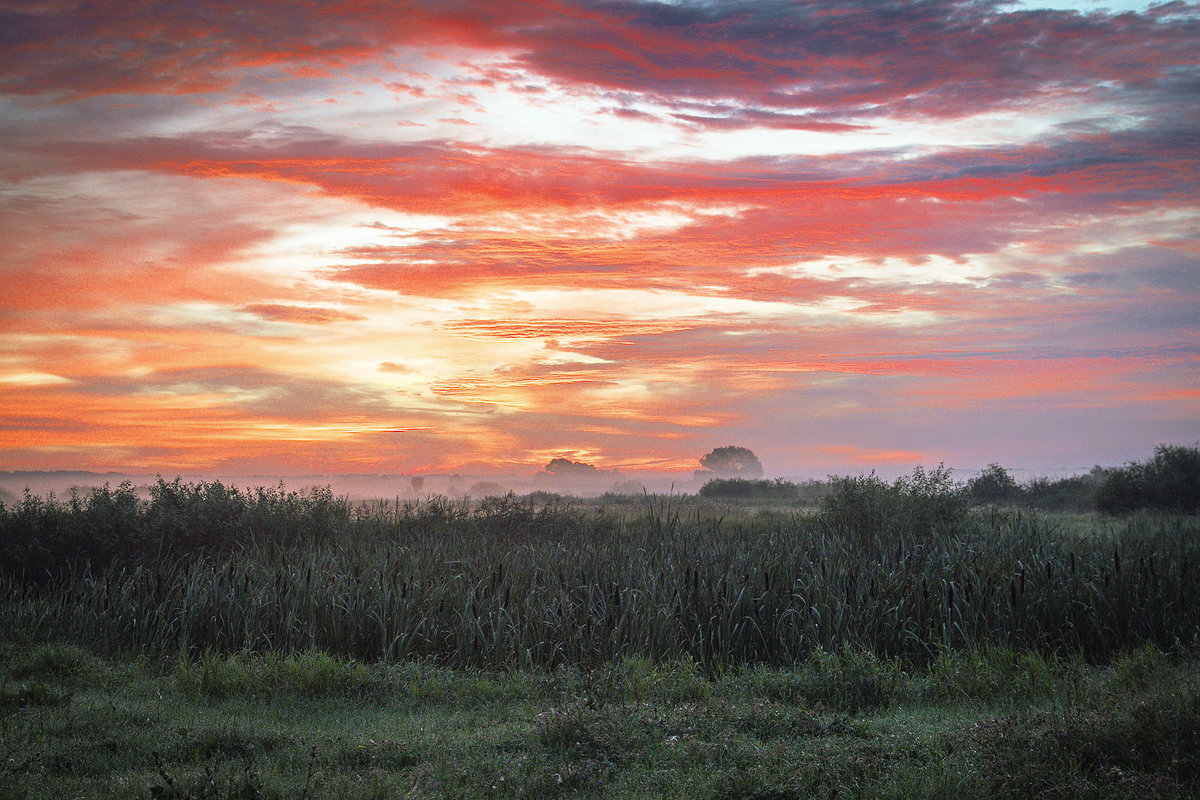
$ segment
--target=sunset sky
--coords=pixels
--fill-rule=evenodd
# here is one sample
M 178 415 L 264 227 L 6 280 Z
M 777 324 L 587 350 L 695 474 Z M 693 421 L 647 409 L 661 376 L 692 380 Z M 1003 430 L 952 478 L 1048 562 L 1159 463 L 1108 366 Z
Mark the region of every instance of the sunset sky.
M 703 453 L 728 443 L 752 448 L 770 475 L 808 475 L 942 463 L 969 471 L 993 461 L 1042 472 L 1145 459 L 1157 443 L 1200 441 L 1200 3 L 773 0 L 425 0 L 273 3 L 262 0 L 9 0 L 0 2 L 0 469 L 241 473 L 531 473 L 559 456 L 620 470 L 692 471 Z

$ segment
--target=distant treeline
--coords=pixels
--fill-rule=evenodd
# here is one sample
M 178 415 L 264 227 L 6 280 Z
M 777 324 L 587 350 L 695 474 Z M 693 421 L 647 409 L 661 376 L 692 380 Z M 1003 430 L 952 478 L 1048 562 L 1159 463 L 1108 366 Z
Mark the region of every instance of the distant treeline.
M 1100 512 L 1113 515 L 1149 510 L 1194 514 L 1200 511 L 1200 448 L 1176 445 L 1160 445 L 1150 459 L 1115 468 L 1094 467 L 1089 473 L 1059 478 L 1040 477 L 1019 484 L 1003 466 L 993 463 L 965 483 L 954 483 L 947 472 L 923 473 L 937 475 L 942 493 L 959 496 L 966 504 L 1021 507 L 1052 511 Z M 826 481 L 791 482 L 783 480 L 715 479 L 706 483 L 699 491 L 701 497 L 732 500 L 766 500 L 797 505 L 818 506 L 854 481 L 879 493 L 889 489 L 893 494 L 902 494 L 912 477 L 900 478 L 890 486 L 873 475 L 859 479 L 835 476 Z
M 787 501 L 813 506 L 829 493 L 830 487 L 828 483 L 820 481 L 808 481 L 800 484 L 777 478 L 773 480 L 735 478 L 708 480 L 698 492 L 701 497 L 729 499 L 753 499 Z

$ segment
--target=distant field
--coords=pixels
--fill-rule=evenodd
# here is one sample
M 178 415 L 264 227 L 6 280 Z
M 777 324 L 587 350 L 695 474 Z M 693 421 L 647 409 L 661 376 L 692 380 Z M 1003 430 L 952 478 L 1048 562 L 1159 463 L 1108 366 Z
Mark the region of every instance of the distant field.
M 129 487 L 107 488 L 61 502 L 28 497 L 0 513 L 0 622 L 6 667 L 0 682 L 2 796 L 205 797 L 1197 797 L 1200 751 L 1200 520 L 1193 515 L 1098 516 L 970 506 L 945 473 L 918 473 L 893 484 L 858 478 L 830 486 L 815 506 L 651 495 L 586 501 L 551 497 L 352 503 L 326 491 L 236 490 L 217 483 L 158 482 L 146 500 Z

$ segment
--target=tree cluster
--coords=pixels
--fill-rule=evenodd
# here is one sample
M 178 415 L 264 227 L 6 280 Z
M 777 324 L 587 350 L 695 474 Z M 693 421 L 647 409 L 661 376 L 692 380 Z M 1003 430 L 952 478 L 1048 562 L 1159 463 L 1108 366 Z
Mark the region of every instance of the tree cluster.
M 730 478 L 753 479 L 761 478 L 764 472 L 761 462 L 751 450 L 738 446 L 722 446 L 714 449 L 700 459 L 701 469 L 693 473 L 697 479 L 708 478 Z
M 1177 445 L 1160 445 L 1148 461 L 1130 463 L 1123 467 L 1106 470 L 1097 490 L 1096 499 L 1097 509 L 1106 514 L 1122 514 L 1142 510 L 1156 510 L 1189 514 L 1200 512 L 1200 448 Z

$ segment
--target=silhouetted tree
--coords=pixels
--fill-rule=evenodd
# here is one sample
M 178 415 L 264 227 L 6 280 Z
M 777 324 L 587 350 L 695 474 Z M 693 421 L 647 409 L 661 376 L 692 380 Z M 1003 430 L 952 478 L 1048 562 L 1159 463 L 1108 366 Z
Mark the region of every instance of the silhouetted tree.
M 559 457 L 551 460 L 544 469 L 545 473 L 557 477 L 580 478 L 596 478 L 606 474 L 592 465 L 584 462 L 576 462 L 566 458 Z
M 762 499 L 791 500 L 799 497 L 800 488 L 797 484 L 778 478 L 774 480 L 755 480 L 740 478 L 715 478 L 705 483 L 698 493 L 702 497 L 737 499 Z
M 714 449 L 699 460 L 703 470 L 697 472 L 700 477 L 708 473 L 719 477 L 756 479 L 761 477 L 764 471 L 762 465 L 753 452 L 746 448 L 737 446 L 725 446 Z
M 1020 487 L 1005 468 L 995 463 L 991 463 L 977 475 L 968 481 L 967 486 L 968 493 L 973 501 L 979 503 L 1001 503 L 1012 502 L 1020 498 L 1021 491 Z

